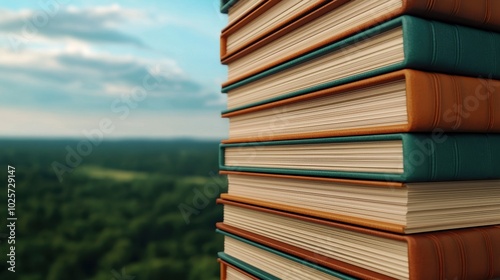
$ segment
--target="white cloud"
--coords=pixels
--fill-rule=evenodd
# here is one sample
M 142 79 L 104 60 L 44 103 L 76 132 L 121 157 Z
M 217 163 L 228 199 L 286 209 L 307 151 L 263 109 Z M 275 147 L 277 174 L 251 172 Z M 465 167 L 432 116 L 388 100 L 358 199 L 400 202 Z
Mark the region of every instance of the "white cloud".
M 40 26 L 23 41 L 20 48 L 13 48 L 8 36 L 22 36 L 27 22 L 40 11 L 32 10 L 12 11 L 0 10 L 0 104 L 0 117 L 14 120 L 0 127 L 0 136 L 43 136 L 78 137 L 83 129 L 95 128 L 102 116 L 113 116 L 110 107 L 113 102 L 132 94 L 136 88 L 144 88 L 144 77 L 154 76 L 150 83 L 158 83 L 157 87 L 147 90 L 147 97 L 134 111 L 135 117 L 117 123 L 117 131 L 112 137 L 146 136 L 155 137 L 185 136 L 212 137 L 225 134 L 224 122 L 219 119 L 219 112 L 224 103 L 218 84 L 202 84 L 186 74 L 175 59 L 168 58 L 145 48 L 141 38 L 128 34 L 128 26 L 138 24 L 149 24 L 148 12 L 126 8 L 116 5 L 87 8 L 69 7 L 61 8 L 46 25 Z
M 61 6 L 51 11 L 47 11 L 43 9 L 35 10 L 24 10 L 18 11 L 0 10 L 0 33 L 8 37 L 10 42 L 24 46 L 34 42 L 44 42 L 48 39 L 52 39 L 56 38 L 61 41 L 76 40 L 84 42 L 115 44 L 127 44 L 141 47 L 145 47 L 143 43 L 139 38 L 126 33 L 126 24 L 138 24 L 144 18 L 148 17 L 143 11 L 139 10 L 124 8 L 115 4 L 114 5 L 88 8 L 66 7 Z
M 115 99 L 129 96 L 139 90 L 146 91 L 147 97 L 140 105 L 141 110 L 150 111 L 172 110 L 176 111 L 209 110 L 219 110 L 223 108 L 223 97 L 219 94 L 217 85 L 207 85 L 201 84 L 185 75 L 176 62 L 170 59 L 156 60 L 103 53 L 97 53 L 91 50 L 84 52 L 69 50 L 55 49 L 45 53 L 40 50 L 26 50 L 16 53 L 9 50 L 0 48 L 0 83 L 0 103 L 9 104 L 16 107 L 33 108 L 37 107 L 52 111 L 73 111 L 82 112 L 107 110 Z

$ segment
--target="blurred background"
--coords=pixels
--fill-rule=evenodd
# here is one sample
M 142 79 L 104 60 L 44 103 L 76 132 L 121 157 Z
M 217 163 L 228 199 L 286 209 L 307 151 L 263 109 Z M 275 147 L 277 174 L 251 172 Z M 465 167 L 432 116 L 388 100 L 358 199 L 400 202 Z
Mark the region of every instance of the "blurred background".
M 171 0 L 165 1 L 141 0 L 105 1 L 85 0 L 41 0 L 37 1 L 5 1 L 0 4 L 0 159 L 3 182 L 0 187 L 0 279 L 52 280 L 59 279 L 219 279 L 216 253 L 222 249 L 222 238 L 214 234 L 215 222 L 222 220 L 222 209 L 215 205 L 215 198 L 226 189 L 225 179 L 218 176 L 218 142 L 226 137 L 227 123 L 219 117 L 226 98 L 220 92 L 220 83 L 226 79 L 226 70 L 219 62 L 219 35 L 227 20 L 219 11 L 219 0 Z M 15 244 L 8 243 L 7 204 L 8 165 L 15 167 L 15 203 L 16 231 Z M 7 253 L 14 244 L 16 256 L 15 273 L 8 271 Z

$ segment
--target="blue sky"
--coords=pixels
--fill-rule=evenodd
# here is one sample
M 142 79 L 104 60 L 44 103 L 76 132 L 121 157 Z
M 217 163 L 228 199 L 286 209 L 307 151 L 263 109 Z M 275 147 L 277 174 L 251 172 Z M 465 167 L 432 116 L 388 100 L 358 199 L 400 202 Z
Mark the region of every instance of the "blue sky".
M 227 20 L 218 10 L 219 0 L 174 0 L 152 1 L 143 0 L 113 1 L 42 0 L 38 1 L 16 1 L 4 2 L 0 8 L 0 118 L 4 121 L 0 128 L 0 135 L 10 137 L 83 137 L 85 131 L 99 129 L 99 123 L 103 120 L 111 120 L 114 130 L 106 134 L 106 138 L 169 138 L 174 137 L 225 138 L 227 134 L 227 122 L 220 118 L 220 111 L 224 109 L 225 96 L 220 93 L 220 85 L 226 78 L 226 68 L 219 63 L 219 35 Z

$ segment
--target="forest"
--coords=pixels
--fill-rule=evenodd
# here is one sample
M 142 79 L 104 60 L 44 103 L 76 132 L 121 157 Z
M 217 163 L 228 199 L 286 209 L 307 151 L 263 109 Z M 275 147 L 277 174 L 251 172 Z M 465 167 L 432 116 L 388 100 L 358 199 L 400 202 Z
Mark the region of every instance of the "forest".
M 3 181 L 0 185 L 0 228 L 0 279 L 46 280 L 75 279 L 129 280 L 150 279 L 218 279 L 219 270 L 215 254 L 223 249 L 222 238 L 215 233 L 215 223 L 222 220 L 222 208 L 214 203 L 216 198 L 227 186 L 225 178 L 218 176 L 218 143 L 183 139 L 166 141 L 145 140 L 105 141 L 94 147 L 88 155 L 82 156 L 78 164 L 67 169 L 63 176 L 59 176 L 54 167 L 59 163 L 67 167 L 67 154 L 77 149 L 79 140 L 37 140 L 1 139 L 0 162 Z M 12 245 L 8 244 L 7 211 L 8 166 L 15 167 L 15 215 L 17 219 L 15 233 L 15 273 L 9 271 L 8 254 Z

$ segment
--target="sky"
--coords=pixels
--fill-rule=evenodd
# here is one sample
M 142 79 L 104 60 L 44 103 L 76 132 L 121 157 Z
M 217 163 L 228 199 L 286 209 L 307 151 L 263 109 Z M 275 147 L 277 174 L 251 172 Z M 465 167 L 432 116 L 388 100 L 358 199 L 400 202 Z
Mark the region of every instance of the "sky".
M 219 0 L 125 0 L 121 1 L 91 0 L 39 0 L 35 1 L 3 1 L 0 7 L 0 121 L 0 137 L 83 138 L 88 132 L 99 130 L 109 139 L 122 138 L 201 138 L 222 139 L 227 136 L 227 120 L 220 119 L 220 111 L 224 109 L 226 100 L 224 95 L 220 93 L 220 85 L 227 77 L 225 66 L 219 64 L 219 32 L 226 24 L 227 18 L 218 12 Z

